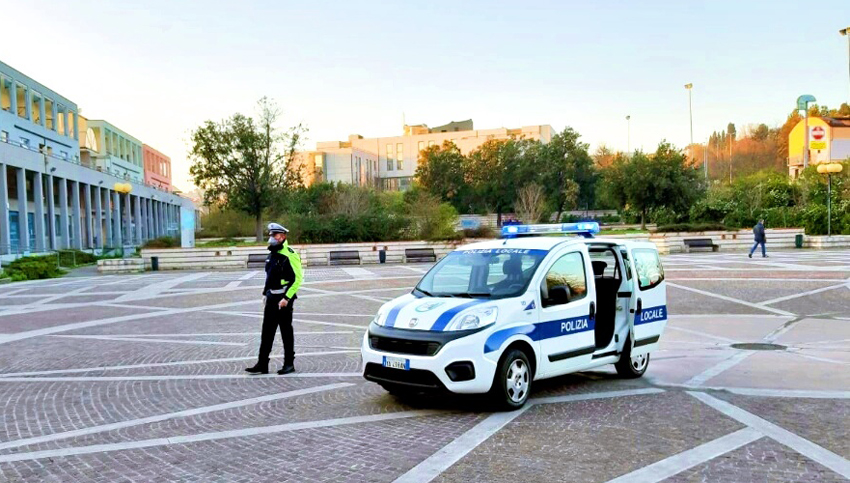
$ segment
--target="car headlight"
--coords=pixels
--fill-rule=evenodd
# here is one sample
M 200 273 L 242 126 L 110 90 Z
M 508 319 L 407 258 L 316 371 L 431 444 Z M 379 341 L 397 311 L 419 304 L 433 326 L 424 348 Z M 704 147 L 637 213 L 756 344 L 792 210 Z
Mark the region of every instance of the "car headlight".
M 449 325 L 446 329 L 451 331 L 462 330 L 467 330 L 481 328 L 495 323 L 498 315 L 498 308 L 493 306 L 466 311 L 458 315 Z
M 386 321 L 387 316 L 387 312 L 380 312 L 373 318 L 372 322 L 379 326 L 383 327 Z

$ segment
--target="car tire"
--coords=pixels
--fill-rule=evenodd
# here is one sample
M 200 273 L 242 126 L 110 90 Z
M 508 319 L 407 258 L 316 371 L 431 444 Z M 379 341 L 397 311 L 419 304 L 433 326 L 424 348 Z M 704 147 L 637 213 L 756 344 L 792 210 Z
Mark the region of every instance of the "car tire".
M 520 409 L 526 402 L 530 392 L 533 376 L 531 366 L 526 353 L 518 349 L 511 349 L 504 354 L 500 360 L 490 392 L 490 399 L 499 409 L 508 410 Z
M 631 342 L 627 339 L 625 343 L 624 350 L 621 355 L 619 360 L 615 365 L 618 374 L 624 378 L 640 378 L 646 371 L 649 363 L 650 357 L 649 353 L 633 357 L 631 355 Z

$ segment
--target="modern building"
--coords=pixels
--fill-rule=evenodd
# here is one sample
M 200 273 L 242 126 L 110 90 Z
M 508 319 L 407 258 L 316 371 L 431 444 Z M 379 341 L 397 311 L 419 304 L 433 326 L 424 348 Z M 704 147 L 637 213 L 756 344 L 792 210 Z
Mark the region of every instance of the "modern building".
M 548 125 L 529 126 L 513 129 L 504 128 L 483 130 L 474 130 L 472 119 L 431 128 L 426 125 L 405 125 L 402 136 L 370 138 L 352 134 L 347 141 L 318 142 L 315 150 L 299 152 L 298 161 L 306 185 L 322 181 L 349 183 L 362 186 L 372 186 L 390 190 L 404 190 L 409 188 L 417 167 L 419 152 L 430 146 L 441 145 L 446 141 L 454 143 L 465 155 L 492 139 L 523 138 L 550 142 L 554 130 Z
M 809 163 L 814 164 L 845 161 L 850 157 L 850 117 L 834 118 L 809 117 L 808 121 L 809 135 Z M 805 121 L 801 120 L 789 133 L 789 156 L 788 160 L 789 176 L 795 180 L 803 169 L 805 147 Z
M 195 209 L 191 201 L 168 192 L 143 185 L 143 176 L 126 178 L 123 173 L 110 172 L 81 164 L 79 135 L 81 131 L 79 109 L 75 103 L 4 63 L 0 62 L 0 259 L 66 248 L 93 249 L 114 248 L 141 244 L 145 240 L 165 235 L 181 236 L 184 245 L 194 246 Z M 129 142 L 121 148 L 113 135 L 107 153 L 128 157 L 123 164 L 132 164 Z M 98 148 L 108 141 L 104 129 Z M 137 159 L 141 167 L 141 146 L 139 142 Z M 88 134 L 92 120 L 82 132 Z M 87 148 L 89 156 L 94 153 Z
M 128 181 L 144 182 L 145 178 L 142 154 L 143 146 L 141 142 L 108 122 L 101 120 L 89 120 L 79 115 L 79 133 L 81 156 L 81 161 L 84 166 L 113 175 Z
M 144 181 L 148 186 L 152 186 L 165 191 L 172 192 L 173 190 L 171 180 L 171 158 L 146 144 L 144 144 L 142 149 L 144 164 Z

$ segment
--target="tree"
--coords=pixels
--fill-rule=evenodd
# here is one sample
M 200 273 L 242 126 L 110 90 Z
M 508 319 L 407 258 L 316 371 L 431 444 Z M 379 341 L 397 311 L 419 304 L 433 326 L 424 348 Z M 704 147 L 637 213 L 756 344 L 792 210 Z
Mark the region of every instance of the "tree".
M 465 179 L 467 161 L 455 144 L 445 140 L 442 146 L 431 146 L 421 151 L 417 168 L 415 174 L 415 178 L 419 186 L 429 193 L 451 204 L 463 213 L 469 206 L 464 206 L 469 200 L 469 186 Z
M 544 191 L 542 187 L 535 183 L 530 183 L 520 188 L 515 206 L 515 210 L 519 216 L 520 220 L 526 223 L 536 223 L 540 221 L 546 206 Z
M 592 156 L 596 169 L 603 169 L 609 167 L 613 163 L 616 153 L 604 144 L 600 144 Z
M 565 208 L 572 208 L 577 201 L 581 206 L 589 207 L 595 200 L 595 186 L 597 178 L 593 160 L 588 153 L 588 145 L 579 141 L 580 135 L 571 128 L 567 127 L 561 132 L 553 136 L 550 142 L 545 144 L 539 143 L 533 151 L 535 160 L 529 164 L 533 166 L 536 172 L 534 176 L 542 183 L 545 195 L 550 204 L 550 208 L 557 213 L 558 221 Z M 577 196 L 573 198 L 575 188 L 573 182 L 579 186 Z
M 276 126 L 281 112 L 274 102 L 264 97 L 258 103 L 259 113 L 257 121 L 238 113 L 219 123 L 209 120 L 191 133 L 191 144 L 189 156 L 193 163 L 190 169 L 195 185 L 204 191 L 204 204 L 237 210 L 251 216 L 255 221 L 255 232 L 257 241 L 261 241 L 263 236 L 263 210 L 269 207 L 280 192 L 300 184 L 300 178 L 293 168 L 296 151 L 306 130 L 300 124 L 280 133 Z
M 510 139 L 506 140 L 491 140 L 487 141 L 477 149 L 469 154 L 468 161 L 468 180 L 471 185 L 474 196 L 488 208 L 497 213 L 497 222 L 501 224 L 501 214 L 513 208 L 519 188 L 530 180 L 537 179 L 540 175 L 535 169 L 534 163 L 529 161 L 529 151 L 539 145 L 539 142 L 523 139 Z
M 645 230 L 647 214 L 653 208 L 666 207 L 676 212 L 686 213 L 692 203 L 702 195 L 703 189 L 699 168 L 690 167 L 685 156 L 668 143 L 661 142 L 655 153 L 649 156 L 639 150 L 630 157 L 619 155 L 612 165 L 603 172 L 603 185 L 607 195 L 620 206 L 641 213 L 641 228 Z

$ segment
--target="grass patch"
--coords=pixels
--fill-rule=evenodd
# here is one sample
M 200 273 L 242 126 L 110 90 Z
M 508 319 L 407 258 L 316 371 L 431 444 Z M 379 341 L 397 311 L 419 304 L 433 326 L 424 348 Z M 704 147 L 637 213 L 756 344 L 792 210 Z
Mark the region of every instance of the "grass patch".
M 247 246 L 264 246 L 263 242 L 257 242 L 254 240 L 247 240 L 228 238 L 218 240 L 214 240 L 195 244 L 196 248 L 213 248 L 224 247 Z

